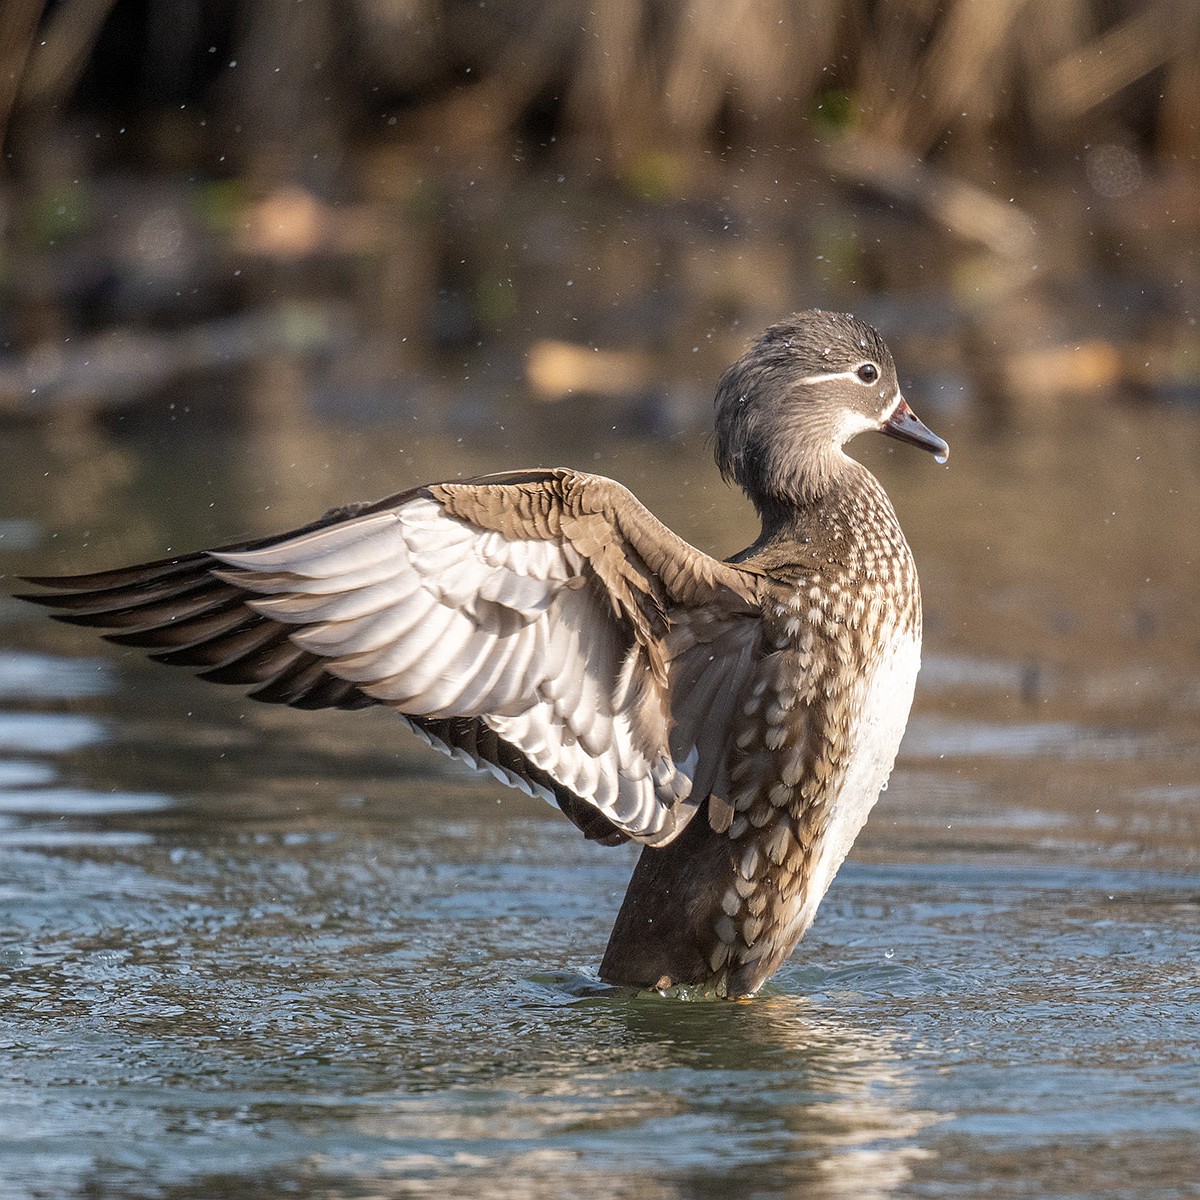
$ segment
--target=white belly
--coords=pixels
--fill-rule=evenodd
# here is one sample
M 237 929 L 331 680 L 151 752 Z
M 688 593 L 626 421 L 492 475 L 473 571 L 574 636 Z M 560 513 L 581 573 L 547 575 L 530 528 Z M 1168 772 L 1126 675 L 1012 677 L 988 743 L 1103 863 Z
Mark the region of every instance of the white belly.
M 831 801 L 829 820 L 812 868 L 800 916 L 801 932 L 811 923 L 819 903 L 867 819 L 889 777 L 907 723 L 920 662 L 920 636 L 900 638 L 861 685 L 860 699 L 855 706 L 857 717 L 851 740 L 852 751 L 846 772 Z

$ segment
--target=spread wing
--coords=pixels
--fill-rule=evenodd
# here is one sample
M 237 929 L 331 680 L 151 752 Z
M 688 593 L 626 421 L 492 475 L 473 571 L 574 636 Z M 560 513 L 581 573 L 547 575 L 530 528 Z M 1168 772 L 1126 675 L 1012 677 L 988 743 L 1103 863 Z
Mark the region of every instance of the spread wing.
M 59 593 L 28 598 L 63 609 L 62 619 L 117 630 L 111 640 L 156 650 L 159 661 L 201 667 L 205 679 L 251 685 L 254 698 L 309 708 L 387 705 L 432 745 L 558 806 L 591 838 L 664 844 L 674 838 L 709 792 L 721 790 L 732 715 L 759 644 L 759 578 L 752 570 L 710 558 L 669 532 L 623 486 L 596 476 L 554 469 L 427 486 L 377 503 L 339 511 L 292 534 L 96 575 L 32 580 Z

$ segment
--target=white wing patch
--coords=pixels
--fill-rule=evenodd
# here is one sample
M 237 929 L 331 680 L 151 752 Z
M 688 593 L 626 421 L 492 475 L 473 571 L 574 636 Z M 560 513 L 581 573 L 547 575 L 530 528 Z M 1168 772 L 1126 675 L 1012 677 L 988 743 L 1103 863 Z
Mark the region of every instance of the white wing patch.
M 697 749 L 675 746 L 680 763 L 671 758 L 665 707 L 648 739 L 645 694 L 636 673 L 646 670 L 644 656 L 618 622 L 606 597 L 588 583 L 583 556 L 567 541 L 506 538 L 448 515 L 434 499 L 418 497 L 395 509 L 359 517 L 261 549 L 215 555 L 228 568 L 215 574 L 258 595 L 249 605 L 273 620 L 298 627 L 290 636 L 297 645 L 327 661 L 327 670 L 407 715 L 477 717 L 538 766 L 633 837 L 653 844 L 669 841 L 686 822 Z M 552 800 L 546 789 L 473 759 L 471 764 L 525 790 Z

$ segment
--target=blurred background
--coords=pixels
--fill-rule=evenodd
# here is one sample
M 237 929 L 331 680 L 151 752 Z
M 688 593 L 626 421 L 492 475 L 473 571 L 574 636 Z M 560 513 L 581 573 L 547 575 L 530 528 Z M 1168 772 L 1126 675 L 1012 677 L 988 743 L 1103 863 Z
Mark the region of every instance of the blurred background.
M 652 434 L 706 422 L 711 381 L 753 333 L 785 311 L 816 305 L 854 309 L 882 326 L 924 385 L 972 402 L 1046 406 L 1102 391 L 1195 403 L 1198 392 L 1200 29 L 1188 0 L 995 0 L 610 0 L 262 0 L 7 0 L 0 36 L 1 224 L 0 419 L 41 421 L 183 400 L 217 406 L 235 378 L 276 357 L 289 367 L 273 384 L 274 400 L 343 417 L 431 406 L 445 419 L 477 417 L 514 398 L 556 402 L 569 393 L 642 401 L 632 428 Z
M 1195 1192 L 1200 935 L 1200 26 L 1194 0 L 3 0 L 0 10 L 0 1195 L 233 1196 L 793 1197 L 1178 1197 Z M 747 504 L 718 481 L 706 440 L 716 377 L 768 322 L 810 306 L 851 310 L 880 328 L 894 351 L 908 401 L 953 448 L 948 468 L 882 438 L 853 443 L 892 496 L 922 572 L 927 634 L 917 701 L 893 780 L 796 956 L 752 1006 L 666 1005 L 601 989 L 594 973 L 633 859 L 590 846 L 546 806 L 473 779 L 399 735 L 386 713 L 292 713 L 145 662 L 11 598 L 17 575 L 95 570 L 304 523 L 331 506 L 438 479 L 521 466 L 567 464 L 618 477 L 687 539 L 724 557 L 758 532 Z

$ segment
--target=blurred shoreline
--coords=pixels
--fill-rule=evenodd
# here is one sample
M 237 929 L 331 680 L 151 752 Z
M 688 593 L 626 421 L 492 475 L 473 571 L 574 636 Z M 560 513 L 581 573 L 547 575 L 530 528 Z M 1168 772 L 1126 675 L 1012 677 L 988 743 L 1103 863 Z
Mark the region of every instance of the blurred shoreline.
M 746 6 L 733 30 L 731 8 L 682 2 L 589 7 L 562 0 L 475 6 L 445 2 L 88 5 L 60 4 L 14 3 L 0 55 L 15 71 L 11 97 L 0 99 L 7 173 L 0 179 L 0 423 L 93 420 L 115 412 L 182 403 L 222 421 L 247 375 L 264 382 L 257 404 L 276 416 L 290 403 L 372 420 L 420 409 L 480 410 L 508 401 L 554 406 L 568 396 L 614 401 L 647 436 L 706 425 L 712 380 L 762 326 L 799 307 L 851 309 L 881 328 L 910 372 L 906 385 L 943 402 L 1048 412 L 1083 395 L 1200 402 L 1198 138 L 1200 98 L 1186 29 L 1166 36 L 1170 4 L 1049 6 L 945 4 L 924 15 L 902 2 Z

